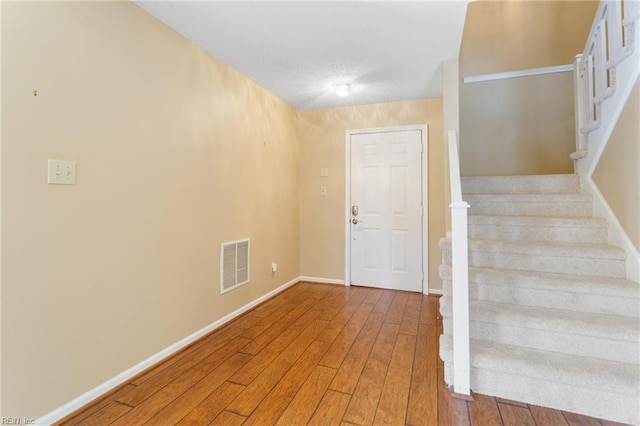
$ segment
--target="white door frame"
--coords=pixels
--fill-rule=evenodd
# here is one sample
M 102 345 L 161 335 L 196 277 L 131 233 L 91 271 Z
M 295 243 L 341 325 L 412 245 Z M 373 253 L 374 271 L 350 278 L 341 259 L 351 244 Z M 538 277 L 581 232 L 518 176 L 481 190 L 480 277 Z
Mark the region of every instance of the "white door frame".
M 346 130 L 345 156 L 346 160 L 345 166 L 345 202 L 344 206 L 345 218 L 345 286 L 349 286 L 351 281 L 351 213 L 350 209 L 351 203 L 351 136 L 357 134 L 363 134 L 393 132 L 417 130 L 421 131 L 422 157 L 422 180 L 421 184 L 422 192 L 423 219 L 422 226 L 422 290 L 423 294 L 429 294 L 428 272 L 428 186 L 428 125 L 417 125 L 377 128 Z

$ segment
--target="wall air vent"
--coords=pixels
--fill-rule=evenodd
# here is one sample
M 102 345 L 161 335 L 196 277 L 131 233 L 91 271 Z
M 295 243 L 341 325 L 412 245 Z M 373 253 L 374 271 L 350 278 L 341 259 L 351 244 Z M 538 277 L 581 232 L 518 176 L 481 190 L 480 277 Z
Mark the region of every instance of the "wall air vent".
M 244 239 L 221 244 L 220 267 L 220 288 L 221 294 L 248 283 L 249 279 L 250 245 L 249 239 Z

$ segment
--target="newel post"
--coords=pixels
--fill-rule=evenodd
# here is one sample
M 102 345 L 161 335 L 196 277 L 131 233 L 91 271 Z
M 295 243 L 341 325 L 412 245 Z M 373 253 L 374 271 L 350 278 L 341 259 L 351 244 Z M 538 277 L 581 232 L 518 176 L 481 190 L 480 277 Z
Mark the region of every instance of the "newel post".
M 469 204 L 463 201 L 451 202 L 452 226 L 453 230 L 452 235 L 452 268 L 453 350 L 454 381 L 453 388 L 455 396 L 461 397 L 470 396 L 470 352 L 469 329 L 469 304 L 468 271 L 467 214 Z

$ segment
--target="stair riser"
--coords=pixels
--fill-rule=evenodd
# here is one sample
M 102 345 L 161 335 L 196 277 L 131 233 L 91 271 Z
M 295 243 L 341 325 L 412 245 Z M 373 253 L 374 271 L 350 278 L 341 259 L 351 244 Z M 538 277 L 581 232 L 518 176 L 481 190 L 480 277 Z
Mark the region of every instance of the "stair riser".
M 589 389 L 581 388 L 577 393 L 575 387 L 567 384 L 553 382 L 479 368 L 471 368 L 471 387 L 474 392 L 556 409 L 628 424 L 640 424 L 640 412 L 637 396 L 623 395 L 596 389 Z M 445 382 L 451 385 L 453 378 L 453 362 L 445 362 Z
M 556 309 L 565 309 L 574 311 L 635 317 L 640 317 L 639 302 L 638 298 L 604 296 L 600 294 L 586 294 L 556 290 L 519 287 L 513 287 L 485 282 L 481 283 L 469 282 L 469 295 L 471 300 L 480 300 L 499 303 L 504 303 Z M 451 297 L 451 280 L 443 280 L 443 292 L 445 297 Z
M 568 332 L 555 332 L 531 328 L 475 321 L 471 319 L 470 324 L 470 335 L 472 339 L 488 341 L 502 344 L 580 356 L 584 356 L 626 363 L 636 363 L 640 356 L 638 342 L 617 340 L 572 334 Z M 452 329 L 451 317 L 443 317 L 443 324 L 446 336 Z
M 491 252 L 482 252 L 469 250 L 469 266 L 475 267 L 532 271 L 560 273 L 579 275 L 586 275 L 604 277 L 625 278 L 625 260 L 582 257 L 565 257 L 538 255 L 530 255 L 495 251 Z M 451 264 L 451 253 L 450 248 L 441 248 L 443 264 Z
M 539 216 L 550 217 L 554 216 L 563 217 L 587 217 L 592 216 L 592 203 L 585 202 L 579 203 L 539 202 L 532 203 L 522 202 L 505 202 L 483 201 L 472 201 L 470 204 L 469 215 L 476 215 L 509 216 Z
M 606 229 L 600 228 L 554 227 L 499 226 L 491 225 L 470 225 L 468 227 L 468 237 L 472 239 L 497 240 L 539 242 L 568 243 L 605 244 L 607 241 L 607 234 Z
M 511 193 L 515 192 L 524 193 L 574 193 L 579 192 L 579 178 L 575 175 L 541 175 L 537 176 L 499 177 L 462 177 L 461 181 L 463 193 Z

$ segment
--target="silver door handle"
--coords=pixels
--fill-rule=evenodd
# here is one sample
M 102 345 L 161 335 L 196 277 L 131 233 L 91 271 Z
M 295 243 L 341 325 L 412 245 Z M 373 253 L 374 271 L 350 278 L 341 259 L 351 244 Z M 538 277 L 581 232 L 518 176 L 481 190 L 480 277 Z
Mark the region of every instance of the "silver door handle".
M 363 221 L 356 219 L 358 218 L 353 218 L 351 221 L 353 225 L 360 223 L 358 222 L 362 222 Z

